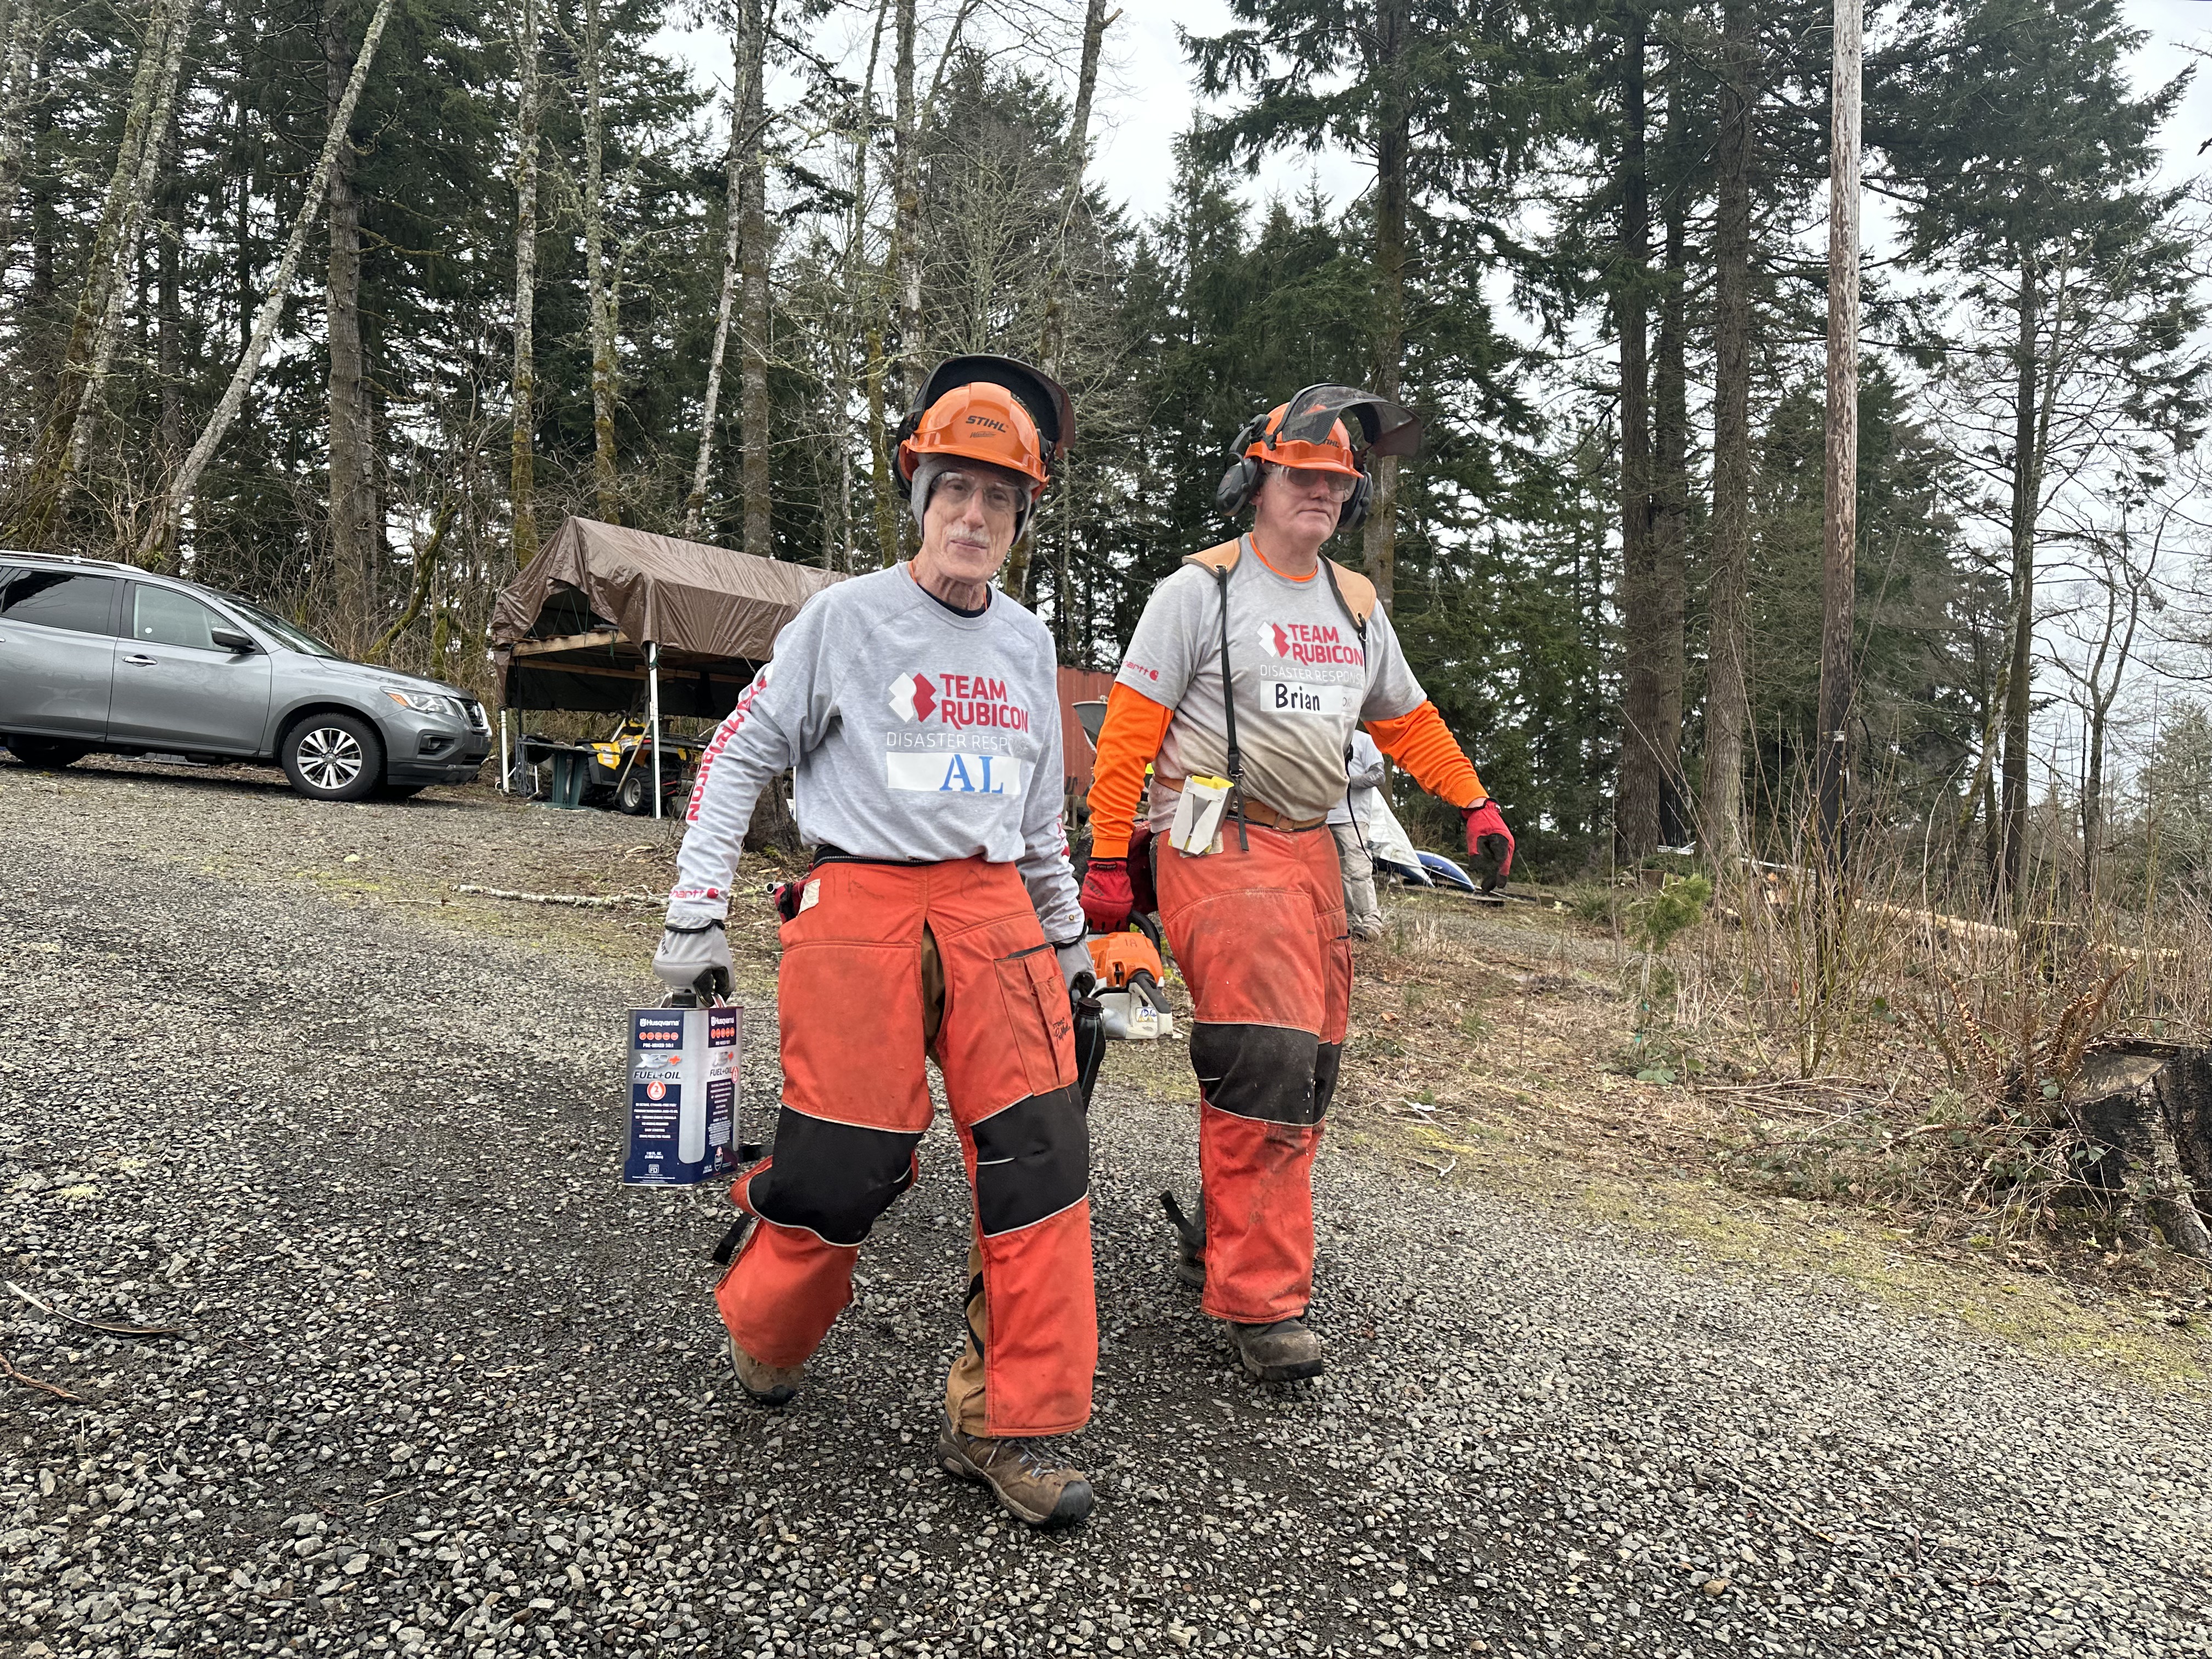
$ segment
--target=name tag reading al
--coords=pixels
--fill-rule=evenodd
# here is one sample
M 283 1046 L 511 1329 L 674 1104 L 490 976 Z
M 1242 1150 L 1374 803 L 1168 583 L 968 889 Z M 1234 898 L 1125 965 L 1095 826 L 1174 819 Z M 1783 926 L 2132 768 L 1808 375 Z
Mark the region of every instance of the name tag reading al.
M 1023 762 L 1006 755 L 957 751 L 894 751 L 886 753 L 887 784 L 893 790 L 921 793 L 994 795 L 1018 798 L 1023 793 Z

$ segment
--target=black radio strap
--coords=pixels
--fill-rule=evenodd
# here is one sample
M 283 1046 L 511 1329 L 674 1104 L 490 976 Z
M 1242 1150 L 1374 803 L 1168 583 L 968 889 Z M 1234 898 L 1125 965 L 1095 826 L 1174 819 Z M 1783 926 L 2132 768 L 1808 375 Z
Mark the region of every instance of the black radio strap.
M 1242 793 L 1243 761 L 1237 738 L 1230 656 L 1229 595 L 1230 568 L 1214 568 L 1221 602 L 1220 627 L 1221 676 L 1226 732 L 1228 774 L 1231 785 L 1230 805 L 1237 820 L 1240 852 L 1249 852 Z

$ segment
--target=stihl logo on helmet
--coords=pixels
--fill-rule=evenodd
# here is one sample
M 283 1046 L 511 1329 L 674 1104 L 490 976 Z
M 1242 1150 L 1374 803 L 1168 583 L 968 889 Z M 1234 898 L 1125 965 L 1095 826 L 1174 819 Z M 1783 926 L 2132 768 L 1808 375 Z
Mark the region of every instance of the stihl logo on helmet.
M 971 412 L 966 418 L 966 424 L 970 427 L 979 427 L 1001 434 L 1009 434 L 1009 426 L 1004 422 Z
M 919 674 L 907 673 L 900 676 L 890 684 L 889 703 L 891 711 L 904 721 L 927 720 L 937 707 L 936 689 L 928 678 Z
M 1347 644 L 1335 625 L 1294 623 L 1262 623 L 1257 630 L 1261 649 L 1272 657 L 1305 665 L 1364 665 L 1364 653 L 1356 644 Z

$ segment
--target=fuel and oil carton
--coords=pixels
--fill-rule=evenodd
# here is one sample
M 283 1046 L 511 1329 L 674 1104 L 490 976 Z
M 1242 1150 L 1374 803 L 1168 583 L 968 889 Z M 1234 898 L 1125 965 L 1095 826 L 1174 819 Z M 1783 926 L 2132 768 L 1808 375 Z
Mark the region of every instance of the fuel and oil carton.
M 737 1092 L 740 1080 L 741 1013 L 736 1005 L 629 1010 L 629 1121 L 628 1152 L 623 1178 L 625 1184 L 689 1186 L 733 1168 Z

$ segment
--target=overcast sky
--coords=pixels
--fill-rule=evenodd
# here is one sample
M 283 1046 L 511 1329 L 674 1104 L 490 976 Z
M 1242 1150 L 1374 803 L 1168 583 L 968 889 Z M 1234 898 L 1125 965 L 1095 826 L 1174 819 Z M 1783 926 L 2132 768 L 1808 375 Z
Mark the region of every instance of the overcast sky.
M 1106 190 L 1142 217 L 1165 206 L 1173 180 L 1172 142 L 1188 128 L 1199 101 L 1177 27 L 1199 34 L 1216 33 L 1231 24 L 1225 0 L 1124 0 L 1110 31 L 1096 114 L 1097 177 Z M 2185 48 L 2191 41 L 2212 44 L 2212 0 L 2123 0 L 2125 15 L 2148 36 L 2136 62 L 2138 83 L 2145 86 L 2170 77 L 2191 61 Z M 1249 190 L 1254 199 L 1297 194 L 1312 180 L 1340 204 L 1364 188 L 1369 172 L 1359 158 L 1326 149 L 1314 155 L 1297 151 L 1270 159 Z M 2199 158 L 2197 148 L 2212 135 L 2212 73 L 2200 73 L 2166 137 L 2170 173 L 2191 174 L 2212 167 L 2212 158 Z M 663 39 L 710 82 L 726 88 L 730 70 L 727 43 L 713 32 L 670 30 Z M 799 94 L 793 79 L 774 88 L 787 101 Z M 1080 20 L 1081 0 L 1066 0 L 1072 27 Z M 866 56 L 863 40 L 850 67 L 856 78 Z M 1074 69 L 1072 57 L 1066 73 L 1072 93 Z M 850 21 L 830 27 L 851 33 Z

